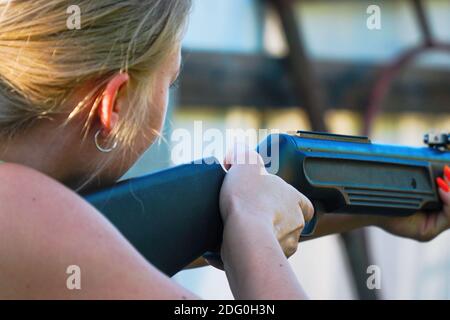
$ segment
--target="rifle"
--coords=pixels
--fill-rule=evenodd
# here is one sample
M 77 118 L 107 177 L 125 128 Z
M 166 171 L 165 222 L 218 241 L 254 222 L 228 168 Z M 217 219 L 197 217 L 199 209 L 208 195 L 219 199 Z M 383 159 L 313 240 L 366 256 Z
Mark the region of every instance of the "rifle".
M 258 149 L 268 168 L 275 169 L 275 173 L 311 199 L 317 212 L 333 214 L 365 214 L 407 216 L 419 211 L 434 211 L 442 208 L 434 178 L 442 174 L 442 167 L 450 162 L 450 134 L 426 135 L 424 141 L 429 146 L 420 148 L 375 144 L 365 137 L 339 135 L 299 131 L 293 134 L 276 134 L 268 136 Z M 85 199 L 105 215 L 145 258 L 167 275 L 172 276 L 200 256 L 219 248 L 222 235 L 222 222 L 219 209 L 219 193 L 226 173 L 221 164 L 212 157 L 201 161 L 183 165 L 152 174 L 120 182 L 113 186 L 85 196 Z M 307 224 L 301 236 L 307 236 L 313 232 L 316 219 Z

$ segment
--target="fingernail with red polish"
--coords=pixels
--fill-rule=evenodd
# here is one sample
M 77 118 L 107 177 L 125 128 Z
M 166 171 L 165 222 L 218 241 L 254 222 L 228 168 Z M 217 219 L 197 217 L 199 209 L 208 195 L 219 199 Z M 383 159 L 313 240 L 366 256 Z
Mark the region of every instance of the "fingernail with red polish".
M 439 176 L 436 180 L 439 187 L 439 188 L 445 192 L 449 192 L 450 190 L 450 188 L 448 184 L 440 177 Z
M 446 179 L 450 181 L 450 168 L 447 164 L 444 169 L 444 171 L 445 177 L 448 178 Z

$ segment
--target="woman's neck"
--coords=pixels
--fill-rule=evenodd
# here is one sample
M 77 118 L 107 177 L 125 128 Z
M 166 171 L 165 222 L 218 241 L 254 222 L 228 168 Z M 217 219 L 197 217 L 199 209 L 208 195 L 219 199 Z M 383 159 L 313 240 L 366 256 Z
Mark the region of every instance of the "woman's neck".
M 53 178 L 65 184 L 70 187 L 74 187 L 75 180 L 80 180 L 80 163 L 76 160 L 80 158 L 81 147 L 79 135 L 76 139 L 71 138 L 70 128 L 63 128 L 48 120 L 47 122 L 29 129 L 23 133 L 15 135 L 12 138 L 0 140 L 0 159 L 4 161 L 23 165 L 32 168 Z

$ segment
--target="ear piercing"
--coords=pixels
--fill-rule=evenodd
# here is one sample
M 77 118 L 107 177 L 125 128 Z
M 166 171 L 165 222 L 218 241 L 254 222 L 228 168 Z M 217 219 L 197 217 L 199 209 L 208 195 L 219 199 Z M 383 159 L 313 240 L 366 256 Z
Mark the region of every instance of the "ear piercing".
M 96 133 L 94 139 L 94 140 L 96 147 L 100 152 L 105 153 L 109 153 L 116 149 L 118 145 L 118 143 L 116 139 L 111 147 L 104 147 L 100 145 L 99 138 L 100 135 L 102 130 L 100 128 Z

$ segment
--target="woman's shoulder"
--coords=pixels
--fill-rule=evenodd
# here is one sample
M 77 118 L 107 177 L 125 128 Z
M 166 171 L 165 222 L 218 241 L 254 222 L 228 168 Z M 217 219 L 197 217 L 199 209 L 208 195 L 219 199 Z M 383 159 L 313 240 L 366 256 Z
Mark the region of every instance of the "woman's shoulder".
M 22 165 L 13 163 L 3 162 L 0 165 L 0 187 L 5 187 L 5 189 L 11 189 L 17 186 L 23 188 L 28 186 L 28 185 L 32 186 L 36 182 L 48 184 L 59 185 L 57 181 L 38 171 L 32 168 Z
M 0 219 L 5 215 L 17 215 L 30 213 L 53 214 L 52 209 L 61 209 L 61 205 L 55 206 L 55 202 L 65 201 L 67 205 L 72 205 L 84 202 L 75 193 L 57 181 L 34 169 L 22 165 L 10 163 L 3 163 L 0 167 L 0 201 L 2 205 L 0 208 Z
M 33 169 L 14 164 L 2 164 L 0 170 L 0 257 L 7 257 L 0 266 L 0 299 L 7 298 L 42 298 L 81 297 L 89 292 L 68 291 L 66 287 L 67 268 L 72 265 L 82 266 L 84 275 L 90 278 L 97 276 L 101 285 L 107 288 L 106 281 L 102 275 L 109 276 L 109 270 L 116 272 L 117 268 L 112 267 L 116 255 L 130 257 L 132 250 L 104 217 L 74 192 L 55 180 Z M 98 292 L 105 294 L 100 288 Z
M 91 224 L 93 220 L 98 220 L 99 213 L 74 192 L 55 180 L 36 170 L 17 164 L 5 163 L 0 166 L 0 233 L 5 241 L 12 241 L 18 246 L 22 244 L 30 247 L 37 246 L 50 239 L 58 241 L 56 237 L 71 233 L 71 227 L 82 225 L 84 220 Z M 5 249 L 0 244 L 0 250 Z
M 0 162 L 0 179 L 5 183 L 14 181 L 9 179 L 36 179 L 47 180 L 47 182 L 53 181 L 56 182 L 56 181 L 44 174 L 30 167 L 25 166 L 20 164 L 5 162 Z M 3 181 L 6 179 L 11 181 Z
M 78 299 L 95 298 L 116 299 L 120 298 L 137 299 L 195 297 L 182 288 L 176 285 L 149 264 L 145 260 L 113 226 L 96 210 L 75 193 L 51 178 L 32 169 L 12 164 L 0 165 L 0 257 L 6 257 L 0 265 L 0 299 L 57 299 L 74 298 Z M 91 279 L 89 283 L 85 282 L 84 289 L 79 291 L 67 290 L 68 271 L 70 266 L 79 266 L 84 279 Z
M 75 192 L 54 179 L 34 169 L 17 164 L 5 163 L 0 166 L 0 233 L 3 237 L 10 235 L 13 239 L 19 235 L 27 241 L 29 237 L 47 233 L 54 235 L 65 236 L 79 234 L 83 236 L 95 236 L 99 231 L 112 228 L 109 222 L 94 208 Z M 45 238 L 38 238 L 34 240 L 39 241 Z M 92 226 L 96 227 L 98 231 L 93 230 Z M 48 235 L 45 239 L 49 239 Z
M 0 256 L 7 257 L 0 267 L 0 298 L 23 298 L 38 292 L 37 282 L 44 281 L 52 284 L 50 275 L 41 279 L 41 275 L 51 274 L 60 259 L 63 250 L 75 254 L 68 241 L 74 242 L 74 227 L 76 228 L 77 215 L 89 216 L 85 212 L 82 201 L 72 192 L 56 181 L 37 171 L 17 164 L 3 163 L 0 167 Z M 66 270 L 61 270 L 63 275 Z

